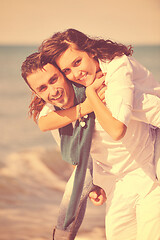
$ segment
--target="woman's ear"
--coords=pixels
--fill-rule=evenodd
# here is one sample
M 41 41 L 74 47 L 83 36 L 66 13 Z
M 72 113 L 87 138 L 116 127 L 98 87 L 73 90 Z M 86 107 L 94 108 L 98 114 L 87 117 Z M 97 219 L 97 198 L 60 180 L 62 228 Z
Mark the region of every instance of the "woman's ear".
M 97 60 L 97 54 L 95 53 L 90 53 L 90 57 Z
M 90 56 L 91 58 L 95 58 L 96 54 L 94 53 L 90 53 Z

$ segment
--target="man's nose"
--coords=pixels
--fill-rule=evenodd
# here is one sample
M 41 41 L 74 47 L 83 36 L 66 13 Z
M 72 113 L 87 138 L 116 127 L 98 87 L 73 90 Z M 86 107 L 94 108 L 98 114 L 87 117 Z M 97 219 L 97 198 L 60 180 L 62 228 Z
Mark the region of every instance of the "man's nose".
M 54 87 L 50 85 L 48 88 L 49 92 L 49 95 L 55 96 L 57 93 L 57 88 Z

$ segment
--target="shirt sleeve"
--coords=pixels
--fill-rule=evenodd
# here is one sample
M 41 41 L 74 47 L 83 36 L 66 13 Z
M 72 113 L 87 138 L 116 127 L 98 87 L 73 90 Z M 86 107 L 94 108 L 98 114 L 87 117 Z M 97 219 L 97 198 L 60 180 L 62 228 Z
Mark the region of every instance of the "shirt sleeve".
M 41 111 L 39 115 L 39 120 L 40 118 L 40 117 L 48 115 L 50 112 L 55 111 L 55 110 L 54 106 L 50 104 L 46 104 Z
M 106 86 L 107 84 L 107 89 L 105 93 L 106 104 L 109 109 L 111 112 L 113 117 L 122 122 L 127 126 L 130 119 L 132 113 L 133 103 L 133 99 L 134 87 L 132 79 L 133 79 L 133 72 L 132 67 L 127 56 L 123 55 L 122 57 L 118 57 L 114 59 L 109 63 L 108 62 L 107 72 L 105 80 Z
M 55 110 L 54 106 L 48 103 L 48 104 L 45 105 L 41 111 L 39 115 L 39 120 L 40 118 L 41 117 L 48 115 L 50 112 L 55 111 Z M 60 140 L 59 133 L 58 129 L 53 129 L 55 130 L 51 130 L 52 135 L 58 146 L 60 147 Z
M 160 128 L 160 98 L 154 95 L 144 93 L 140 90 L 138 89 L 135 90 L 134 98 L 134 102 L 132 114 L 132 119 L 150 124 L 156 127 Z

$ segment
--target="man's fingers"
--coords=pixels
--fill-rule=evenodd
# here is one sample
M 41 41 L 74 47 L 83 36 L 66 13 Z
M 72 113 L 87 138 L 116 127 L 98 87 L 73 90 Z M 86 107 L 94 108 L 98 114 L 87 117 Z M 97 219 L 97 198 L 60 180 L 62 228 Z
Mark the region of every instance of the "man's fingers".
M 104 190 L 97 186 L 93 191 L 89 193 L 89 197 L 91 201 L 95 206 L 99 206 L 103 204 L 106 200 L 106 195 L 104 191 Z
M 102 195 L 98 196 L 98 194 L 96 198 L 91 197 L 93 198 L 90 198 L 91 202 L 96 206 L 99 206 L 103 204 L 103 196 Z M 96 195 L 96 194 L 95 193 L 95 195 Z

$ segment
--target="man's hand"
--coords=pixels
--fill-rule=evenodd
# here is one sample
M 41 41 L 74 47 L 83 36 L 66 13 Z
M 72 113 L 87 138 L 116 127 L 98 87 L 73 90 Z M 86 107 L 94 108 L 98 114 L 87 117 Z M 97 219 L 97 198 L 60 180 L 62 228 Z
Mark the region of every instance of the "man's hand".
M 106 195 L 103 189 L 97 186 L 96 187 L 91 193 L 90 191 L 89 197 L 91 201 L 95 206 L 99 206 L 101 205 L 107 200 Z

